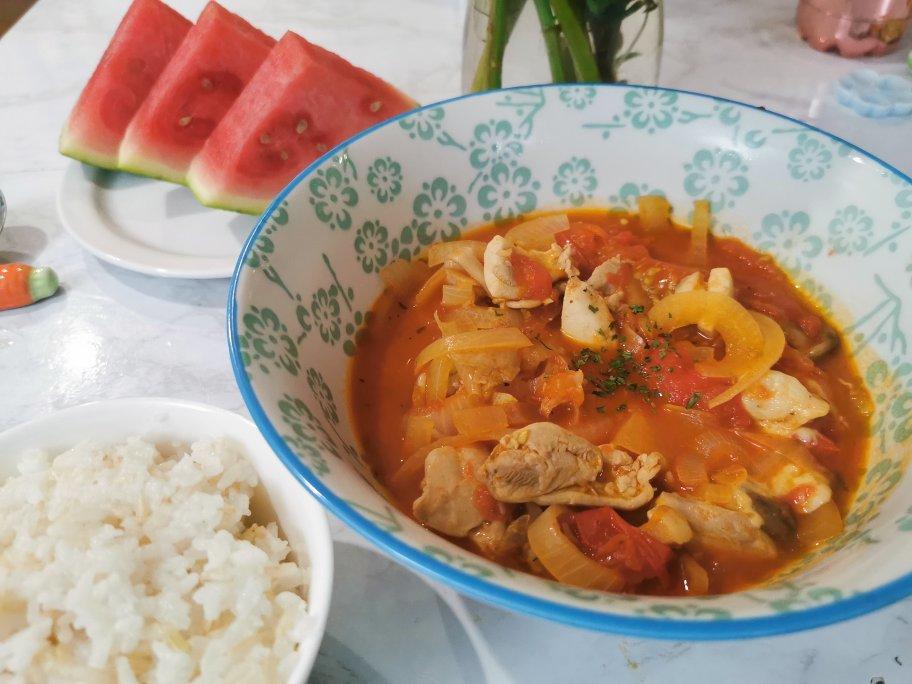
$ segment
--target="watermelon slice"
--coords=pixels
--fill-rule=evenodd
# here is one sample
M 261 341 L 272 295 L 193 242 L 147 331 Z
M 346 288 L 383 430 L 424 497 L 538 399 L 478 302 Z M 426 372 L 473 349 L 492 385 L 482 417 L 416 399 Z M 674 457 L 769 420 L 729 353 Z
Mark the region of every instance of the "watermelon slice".
M 189 186 L 204 205 L 256 214 L 262 212 L 273 197 L 306 165 L 340 142 L 369 126 L 417 106 L 414 101 L 385 82 L 330 52 L 312 44 L 293 32 L 287 32 L 276 45 L 241 95 L 206 142 L 188 173 Z
M 216 3 L 209 2 L 129 125 L 120 149 L 119 169 L 182 183 L 190 162 L 268 54 L 275 41 Z
M 61 134 L 59 149 L 63 154 L 94 165 L 112 169 L 117 167 L 119 147 L 129 123 L 192 25 L 188 20 L 158 0 L 134 0 L 120 24 L 94 72 L 80 96 Z

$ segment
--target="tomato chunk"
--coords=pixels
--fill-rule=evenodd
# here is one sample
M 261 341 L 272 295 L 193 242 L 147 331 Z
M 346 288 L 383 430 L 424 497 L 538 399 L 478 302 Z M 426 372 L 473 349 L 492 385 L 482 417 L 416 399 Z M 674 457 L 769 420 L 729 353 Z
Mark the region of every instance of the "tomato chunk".
M 674 347 L 669 347 L 664 354 L 659 350 L 649 349 L 649 362 L 645 359 L 646 351 L 640 352 L 643 357 L 642 362 L 650 371 L 647 376 L 647 383 L 663 398 L 670 403 L 689 408 L 708 409 L 708 400 L 730 387 L 730 381 L 722 378 L 713 378 L 705 377 L 697 371 L 693 362 Z
M 581 277 L 588 278 L 592 271 L 608 257 L 604 256 L 607 243 L 607 234 L 601 227 L 592 224 L 580 222 L 573 222 L 568 229 L 555 234 L 555 240 L 557 244 L 563 247 L 567 245 L 571 246 L 573 262 L 581 272 Z
M 514 250 L 510 257 L 514 277 L 521 291 L 523 299 L 543 300 L 550 297 L 552 286 L 551 276 L 545 266 L 535 260 Z
M 509 522 L 510 518 L 510 508 L 505 504 L 496 500 L 491 493 L 488 488 L 483 485 L 478 485 L 473 494 L 473 504 L 485 521 L 496 521 Z
M 613 508 L 607 506 L 568 514 L 566 524 L 585 553 L 597 561 L 621 570 L 628 582 L 635 584 L 647 579 L 665 576 L 672 553 L 670 547 L 638 528 L 626 522 Z

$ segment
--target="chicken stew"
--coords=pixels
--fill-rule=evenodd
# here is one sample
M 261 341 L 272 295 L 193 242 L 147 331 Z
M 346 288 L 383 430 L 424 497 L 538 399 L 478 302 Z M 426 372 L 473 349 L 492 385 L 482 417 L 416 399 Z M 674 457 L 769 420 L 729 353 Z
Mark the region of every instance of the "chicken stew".
M 418 261 L 391 263 L 381 274 L 387 284 L 361 337 L 350 375 L 350 402 L 366 458 L 398 507 L 429 528 L 491 560 L 564 583 L 601 590 L 670 595 L 725 593 L 765 580 L 816 545 L 838 533 L 864 468 L 871 401 L 835 328 L 769 257 L 732 238 L 711 236 L 709 202 L 695 202 L 692 227 L 675 224 L 663 197 L 641 197 L 638 211 L 578 210 L 483 227 L 456 241 L 432 245 Z

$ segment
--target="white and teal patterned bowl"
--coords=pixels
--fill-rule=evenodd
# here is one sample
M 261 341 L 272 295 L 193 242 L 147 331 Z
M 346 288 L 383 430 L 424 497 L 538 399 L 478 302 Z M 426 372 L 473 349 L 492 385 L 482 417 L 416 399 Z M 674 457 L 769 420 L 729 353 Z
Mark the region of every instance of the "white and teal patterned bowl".
M 672 90 L 627 86 L 544 86 L 467 96 L 416 110 L 360 134 L 308 167 L 278 196 L 245 245 L 231 285 L 228 315 L 231 358 L 239 387 L 252 416 L 280 459 L 329 509 L 390 556 L 469 595 L 493 604 L 584 627 L 646 636 L 694 639 L 754 636 L 814 627 L 864 613 L 912 593 L 912 482 L 905 469 L 912 431 L 912 361 L 907 344 L 912 318 L 904 300 L 912 274 L 912 182 L 896 170 L 837 138 L 791 119 L 727 100 Z M 452 238 L 480 223 L 541 209 L 596 205 L 633 206 L 638 194 L 662 192 L 684 213 L 694 198 L 710 197 L 720 233 L 734 235 L 771 254 L 842 324 L 876 404 L 869 468 L 842 535 L 766 586 L 727 596 L 677 598 L 616 595 L 577 589 L 506 569 L 465 551 L 411 521 L 379 494 L 351 428 L 346 397 L 347 366 L 356 348 L 358 331 L 382 287 L 377 271 L 396 257 L 410 258 L 431 242 Z

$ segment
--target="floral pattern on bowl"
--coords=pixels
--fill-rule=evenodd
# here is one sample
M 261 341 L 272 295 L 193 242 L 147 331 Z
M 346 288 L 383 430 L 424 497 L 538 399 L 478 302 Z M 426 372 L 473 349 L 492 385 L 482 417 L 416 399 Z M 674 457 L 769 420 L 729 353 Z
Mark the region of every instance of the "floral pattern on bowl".
M 836 138 L 791 119 L 722 99 L 671 90 L 629 86 L 555 86 L 506 90 L 465 97 L 416 110 L 359 135 L 305 169 L 276 200 L 248 240 L 230 288 L 228 320 L 232 363 L 246 405 L 280 459 L 326 506 L 389 555 L 472 596 L 505 607 L 585 627 L 649 636 L 694 639 L 754 636 L 812 627 L 861 614 L 912 593 L 912 573 L 904 551 L 912 536 L 908 502 L 912 489 L 905 467 L 912 442 L 912 357 L 908 351 L 912 316 L 902 297 L 912 278 L 912 183 L 898 172 Z M 695 598 L 644 597 L 586 591 L 516 572 L 471 554 L 414 523 L 384 499 L 352 431 L 346 399 L 347 365 L 381 285 L 377 270 L 395 258 L 411 258 L 433 241 L 452 239 L 476 224 L 542 209 L 584 205 L 632 207 L 642 193 L 664 193 L 685 219 L 694 198 L 711 198 L 717 229 L 772 253 L 808 294 L 828 310 L 843 328 L 876 403 L 869 469 L 841 534 L 766 585 L 732 595 Z

